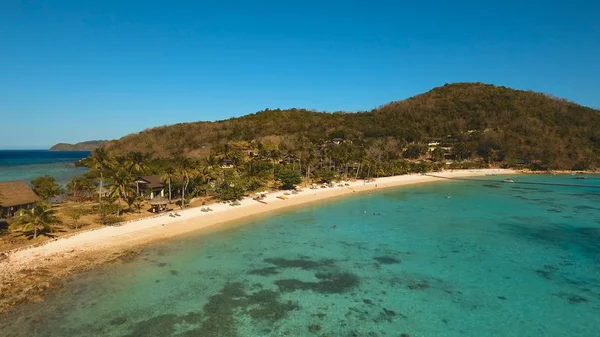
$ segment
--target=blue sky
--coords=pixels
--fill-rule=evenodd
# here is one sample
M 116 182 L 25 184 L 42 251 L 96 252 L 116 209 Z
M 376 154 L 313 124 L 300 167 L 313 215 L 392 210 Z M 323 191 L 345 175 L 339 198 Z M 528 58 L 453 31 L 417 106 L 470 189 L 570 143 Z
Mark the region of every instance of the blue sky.
M 116 138 L 154 126 L 200 120 L 217 120 L 252 113 L 265 108 L 304 108 L 325 111 L 349 111 L 368 110 L 391 101 L 403 99 L 450 82 L 476 81 L 549 93 L 600 109 L 600 26 L 598 1 L 376 1 L 140 1 L 21 1 L 5 0 L 0 6 L 0 148 L 45 148 L 55 143 Z

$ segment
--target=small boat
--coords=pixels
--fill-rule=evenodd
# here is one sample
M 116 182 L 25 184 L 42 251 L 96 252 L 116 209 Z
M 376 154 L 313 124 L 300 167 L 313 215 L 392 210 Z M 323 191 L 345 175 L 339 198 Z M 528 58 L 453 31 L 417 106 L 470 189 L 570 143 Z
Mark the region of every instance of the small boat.
M 287 198 L 283 196 L 277 196 L 275 197 L 282 200 L 286 200 Z
M 261 200 L 257 200 L 257 202 L 264 204 L 267 204 L 267 202 Z
M 515 182 L 512 178 L 508 178 L 504 180 L 503 181 L 503 182 L 508 183 L 515 183 Z
M 586 177 L 584 176 L 578 176 L 574 179 L 586 179 Z

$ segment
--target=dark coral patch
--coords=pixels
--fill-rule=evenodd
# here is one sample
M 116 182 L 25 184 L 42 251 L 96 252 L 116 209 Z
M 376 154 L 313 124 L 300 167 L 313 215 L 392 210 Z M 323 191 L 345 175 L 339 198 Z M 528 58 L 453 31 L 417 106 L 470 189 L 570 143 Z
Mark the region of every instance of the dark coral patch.
M 382 264 L 396 264 L 400 263 L 400 260 L 398 260 L 392 257 L 386 256 L 377 256 L 379 257 L 374 257 L 374 261 L 375 260 Z
M 568 303 L 576 304 L 589 302 L 590 301 L 586 298 L 582 296 L 575 294 L 567 293 L 563 292 L 560 292 L 553 295 L 555 296 L 566 299 L 570 302 Z
M 271 275 L 278 274 L 279 272 L 277 267 L 264 267 L 266 268 L 254 269 L 249 272 L 249 274 L 254 275 L 266 276 Z
M 281 268 L 300 268 L 306 270 L 312 270 L 321 268 L 332 267 L 335 265 L 334 260 L 330 259 L 326 259 L 318 261 L 315 261 L 307 259 L 296 259 L 274 258 L 267 258 L 263 261 L 275 265 Z
M 426 282 L 420 282 L 418 283 L 414 283 L 408 286 L 412 290 L 424 290 L 428 288 L 429 288 L 429 284 Z
M 292 292 L 298 290 L 312 290 L 313 292 L 326 293 L 343 293 L 348 291 L 359 284 L 359 280 L 356 275 L 349 273 L 317 273 L 315 276 L 321 280 L 318 282 L 306 282 L 295 279 L 284 279 L 275 281 L 276 284 L 281 292 Z

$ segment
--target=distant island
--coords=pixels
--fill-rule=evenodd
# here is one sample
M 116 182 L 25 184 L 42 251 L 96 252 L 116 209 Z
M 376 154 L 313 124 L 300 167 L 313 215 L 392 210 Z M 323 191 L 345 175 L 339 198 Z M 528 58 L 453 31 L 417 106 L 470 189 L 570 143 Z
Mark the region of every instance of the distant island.
M 53 151 L 91 151 L 103 145 L 108 140 L 95 140 L 91 141 L 80 142 L 75 144 L 63 143 L 59 143 L 53 146 L 48 150 Z

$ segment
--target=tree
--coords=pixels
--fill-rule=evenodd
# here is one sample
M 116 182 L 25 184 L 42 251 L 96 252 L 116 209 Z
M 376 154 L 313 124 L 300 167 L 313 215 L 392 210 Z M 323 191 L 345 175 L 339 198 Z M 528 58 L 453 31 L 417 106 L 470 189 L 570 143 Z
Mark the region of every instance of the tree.
M 242 198 L 244 194 L 244 187 L 231 182 L 222 181 L 216 188 L 216 192 L 218 197 L 222 200 L 237 200 Z
M 64 214 L 74 221 L 75 229 L 78 229 L 79 224 L 78 222 L 81 217 L 88 214 L 88 212 L 86 209 L 73 207 L 68 207 L 63 210 Z
M 472 152 L 468 147 L 466 143 L 462 141 L 459 141 L 459 142 L 455 144 L 453 148 L 454 154 L 457 160 L 461 161 L 462 160 L 466 160 L 470 158 L 472 153 Z
M 406 158 L 413 159 L 417 159 L 422 155 L 425 153 L 425 147 L 417 144 L 410 144 L 404 152 L 403 156 Z
M 141 213 L 141 210 L 143 206 L 144 202 L 144 198 L 140 196 L 136 196 L 135 200 L 134 201 L 134 205 L 137 211 L 137 213 Z
M 99 147 L 92 151 L 90 155 L 85 161 L 86 166 L 90 168 L 90 170 L 98 172 L 100 178 L 99 185 L 100 188 L 99 193 L 99 200 L 102 200 L 102 189 L 104 185 L 104 174 L 109 170 L 111 170 L 115 163 L 115 159 L 107 153 L 104 147 Z
M 276 178 L 282 183 L 282 188 L 285 189 L 293 189 L 296 185 L 301 183 L 302 181 L 300 174 L 296 171 L 291 169 L 285 168 L 279 170 L 276 174 Z
M 133 183 L 135 178 L 127 168 L 122 166 L 120 167 L 116 167 L 111 177 L 111 184 L 109 185 L 110 195 L 114 197 L 119 197 L 127 203 L 130 209 L 133 201 L 131 197 L 135 192 L 133 187 Z M 117 201 L 120 208 L 120 203 L 118 199 Z
M 168 166 L 164 171 L 161 176 L 160 178 L 163 183 L 167 183 L 168 184 L 168 188 L 169 202 L 171 202 L 172 196 L 172 194 L 171 185 L 173 181 L 177 176 L 177 171 L 172 166 Z
M 67 193 L 71 196 L 76 198 L 92 196 L 95 190 L 95 185 L 92 179 L 87 178 L 82 176 L 78 176 L 72 178 L 70 182 L 67 185 Z
M 42 203 L 34 205 L 31 209 L 21 209 L 18 213 L 16 218 L 10 228 L 14 230 L 26 231 L 31 227 L 33 230 L 33 238 L 35 239 L 38 234 L 38 230 L 42 233 L 48 231 L 52 232 L 54 229 L 54 225 L 61 224 L 60 220 L 56 215 L 56 211 Z
M 45 176 L 39 177 L 32 180 L 31 183 L 33 186 L 33 190 L 40 198 L 46 202 L 55 197 L 63 193 L 63 189 L 56 184 L 55 178 L 47 175 Z
M 436 147 L 432 152 L 431 150 L 431 157 L 434 162 L 440 162 L 444 160 L 444 152 L 440 147 Z
M 112 196 L 108 196 L 108 197 L 102 200 L 97 209 L 98 214 L 103 225 L 111 225 L 122 221 L 122 217 L 117 215 L 120 210 L 120 206 L 115 203 L 116 197 Z
M 319 170 L 313 172 L 313 176 L 317 178 L 320 178 L 320 181 L 324 183 L 328 183 L 334 181 L 336 177 L 334 172 L 330 170 Z
M 146 172 L 148 168 L 147 162 L 149 158 L 148 155 L 137 152 L 130 152 L 126 159 L 126 165 L 128 169 L 131 173 L 136 175 L 140 175 Z M 139 184 L 136 179 L 136 192 L 139 196 Z
M 180 158 L 178 161 L 177 173 L 179 178 L 181 179 L 183 183 L 181 191 L 182 191 L 181 202 L 181 208 L 184 208 L 185 200 L 185 192 L 188 187 L 190 180 L 195 176 L 196 172 L 196 165 L 191 159 L 187 158 Z

